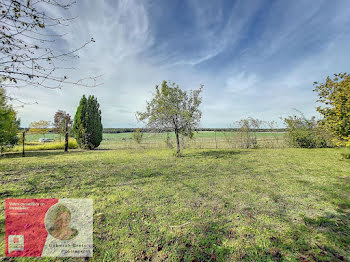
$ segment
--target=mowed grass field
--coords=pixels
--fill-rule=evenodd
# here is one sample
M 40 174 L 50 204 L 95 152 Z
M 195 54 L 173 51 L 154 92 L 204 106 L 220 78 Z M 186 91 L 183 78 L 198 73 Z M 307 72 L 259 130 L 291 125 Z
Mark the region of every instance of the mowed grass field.
M 92 198 L 94 203 L 94 261 L 241 261 L 349 261 L 350 255 L 350 160 L 341 158 L 342 149 L 292 149 L 288 148 L 234 149 L 185 149 L 182 158 L 173 157 L 174 150 L 141 148 L 108 150 L 109 141 L 105 139 L 100 150 L 88 151 L 72 150 L 67 153 L 60 151 L 46 151 L 28 152 L 24 159 L 18 154 L 10 154 L 0 159 L 0 182 L 1 186 L 0 215 L 1 226 L 0 251 L 5 249 L 4 228 L 4 203 L 6 198 Z M 33 258 L 22 258 L 15 261 L 33 261 Z M 65 259 L 65 261 L 76 261 L 76 259 Z

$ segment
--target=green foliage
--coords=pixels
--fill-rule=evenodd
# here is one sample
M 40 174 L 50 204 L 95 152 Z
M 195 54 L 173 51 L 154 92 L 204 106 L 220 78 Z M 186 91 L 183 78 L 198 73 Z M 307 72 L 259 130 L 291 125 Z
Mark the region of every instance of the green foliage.
M 101 112 L 99 104 L 94 96 L 89 96 L 87 100 L 84 94 L 81 99 L 75 115 L 73 128 L 76 140 L 81 148 L 93 149 L 99 146 L 102 140 L 102 134 L 103 128 L 101 120 Z
M 104 128 L 103 131 L 103 133 L 111 133 L 109 134 L 118 133 L 131 133 L 136 132 L 134 131 L 138 128 Z M 146 130 L 143 129 L 139 129 L 143 132 Z
M 141 130 L 137 128 L 135 131 L 134 133 L 133 131 L 133 139 L 134 139 L 136 143 L 140 144 L 142 142 L 143 136 L 143 132 L 141 132 Z
M 100 106 L 97 100 L 98 99 L 93 96 L 89 96 L 87 106 L 87 132 L 89 141 L 89 145 L 88 148 L 91 149 L 95 148 L 99 146 L 102 140 L 102 136 L 103 128 L 101 120 L 101 113 Z
M 86 118 L 87 104 L 87 100 L 84 94 L 81 99 L 74 118 L 74 122 L 73 129 L 76 140 L 79 146 L 82 147 L 86 144 Z
M 3 152 L 5 148 L 11 147 L 16 144 L 18 140 L 17 135 L 18 129 L 19 131 L 19 126 L 20 122 L 17 118 L 16 113 L 11 106 L 7 104 L 5 92 L 4 88 L 0 88 L 0 147 L 1 153 Z
M 61 134 L 59 135 L 65 134 L 66 128 L 66 122 L 69 128 L 70 127 L 72 123 L 70 115 L 64 111 L 60 110 L 59 110 L 55 113 L 54 118 L 54 124 L 53 122 L 54 128 L 54 132 L 57 134 Z
M 201 103 L 201 99 L 200 95 L 203 87 L 202 85 L 198 90 L 182 91 L 176 83 L 169 84 L 165 81 L 163 81 L 161 87 L 156 86 L 156 93 L 151 102 L 147 102 L 146 112 L 137 112 L 137 116 L 140 121 L 147 121 L 147 127 L 153 129 L 171 131 L 175 132 L 177 144 L 177 154 L 181 156 L 180 141 L 179 135 L 182 135 L 192 137 L 194 129 L 199 125 L 201 114 L 199 107 Z
M 324 130 L 315 119 L 315 116 L 310 119 L 306 119 L 304 115 L 300 114 L 301 115 L 296 115 L 290 116 L 284 119 L 284 122 L 287 127 L 287 132 L 285 137 L 287 142 L 289 146 L 293 147 L 308 148 L 316 148 L 329 147 L 332 145 L 328 134 L 325 129 Z
M 169 133 L 167 131 L 166 137 L 165 135 L 164 141 L 167 147 L 168 148 L 173 149 L 174 147 L 174 146 L 171 140 Z
M 315 83 L 317 85 L 313 91 L 317 92 L 319 97 L 318 102 L 323 103 L 323 107 L 319 106 L 317 109 L 324 117 L 323 123 L 324 127 L 328 129 L 332 134 L 336 145 L 343 145 L 350 146 L 350 74 L 342 73 L 338 74 L 335 74 L 333 79 L 327 76 L 326 82 L 321 84 Z
M 30 133 L 36 134 L 40 134 L 44 135 L 50 131 L 50 123 L 49 121 L 41 120 L 39 121 L 38 121 L 30 123 L 29 130 Z

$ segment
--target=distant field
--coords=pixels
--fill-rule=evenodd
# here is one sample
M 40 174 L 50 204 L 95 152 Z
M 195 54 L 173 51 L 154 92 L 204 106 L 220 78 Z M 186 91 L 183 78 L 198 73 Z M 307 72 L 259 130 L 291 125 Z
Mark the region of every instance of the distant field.
M 167 148 L 165 141 L 168 133 L 145 133 L 141 144 L 137 144 L 132 137 L 133 133 L 129 132 L 127 133 L 114 133 L 116 134 L 106 133 L 103 134 L 103 140 L 99 148 L 104 149 L 128 149 L 144 147 L 145 148 Z M 199 132 L 195 132 L 193 140 L 185 137 L 181 140 L 185 148 L 217 148 L 215 149 L 224 148 L 241 148 L 240 134 L 236 132 L 225 132 L 203 131 Z M 284 132 L 256 132 L 256 134 L 260 147 L 284 147 Z M 44 135 L 32 134 L 26 134 L 26 141 L 29 144 L 36 142 Z M 45 138 L 50 138 L 58 141 L 60 140 L 60 135 L 50 133 L 45 135 Z M 168 134 L 170 138 L 170 143 L 174 148 L 176 145 L 175 134 L 172 132 Z M 61 136 L 61 140 L 63 144 L 64 138 Z M 28 147 L 29 150 L 34 147 Z M 18 147 L 16 147 L 16 151 L 18 151 Z
M 181 140 L 185 148 L 225 148 L 237 148 L 241 147 L 240 134 L 236 132 L 221 132 L 205 131 L 195 132 L 193 139 L 185 137 Z M 167 148 L 165 141 L 167 133 L 145 133 L 143 141 L 139 146 L 132 138 L 132 133 L 120 133 L 118 134 L 104 134 L 103 136 L 104 140 L 101 145 L 101 147 L 110 149 L 117 148 L 134 148 L 138 147 L 151 148 Z M 258 144 L 262 147 L 284 147 L 284 132 L 257 132 L 256 135 L 258 140 Z M 175 135 L 174 133 L 169 133 L 170 142 L 174 147 L 176 146 Z
M 60 139 L 60 135 L 52 133 L 48 133 L 44 135 L 46 136 L 39 134 L 29 134 L 29 133 L 25 135 L 25 138 L 26 142 L 38 142 L 40 138 L 45 138 L 43 137 L 50 139 L 56 139 L 54 140 L 59 141 Z M 64 137 L 62 136 L 61 135 L 61 141 L 64 141 Z
M 0 203 L 0 250 L 4 251 L 4 214 L 4 202 L 6 198 L 92 198 L 94 202 L 94 256 L 90 261 L 280 261 L 349 261 L 350 255 L 350 160 L 341 159 L 342 149 L 299 149 L 283 148 L 247 150 L 241 149 L 185 149 L 183 158 L 173 157 L 174 149 L 140 149 L 80 151 L 75 149 L 67 153 L 61 151 L 48 151 L 28 152 L 24 159 L 18 154 L 8 154 L 0 159 L 0 182 L 1 186 Z M 48 259 L 23 258 L 17 261 L 53 261 Z M 102 147 L 107 146 L 110 140 L 104 140 Z M 123 138 L 127 134 L 110 136 Z M 77 261 L 69 258 L 63 261 Z

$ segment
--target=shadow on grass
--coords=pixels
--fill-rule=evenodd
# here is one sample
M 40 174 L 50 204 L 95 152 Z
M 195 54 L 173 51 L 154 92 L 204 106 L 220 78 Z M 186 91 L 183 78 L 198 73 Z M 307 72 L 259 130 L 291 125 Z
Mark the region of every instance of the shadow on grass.
M 328 244 L 324 244 L 320 245 L 316 244 L 322 257 L 327 257 L 332 261 L 350 261 L 346 258 L 350 258 L 350 200 L 341 192 L 347 192 L 348 188 L 349 177 L 344 178 L 340 178 L 341 183 L 335 183 L 330 187 L 315 187 L 326 194 L 323 196 L 336 206 L 336 212 L 330 212 L 326 213 L 322 216 L 314 217 L 304 217 L 304 222 L 306 226 L 310 227 L 325 236 L 327 239 Z M 333 191 L 335 187 L 340 191 Z
M 238 154 L 247 153 L 239 150 L 206 150 L 208 151 L 203 151 L 192 153 L 184 153 L 183 157 L 203 157 L 220 158 L 230 158 Z
M 99 148 L 100 147 L 96 148 L 90 151 L 115 151 L 118 149 L 112 148 L 105 148 L 103 147 Z
M 41 185 L 42 179 L 44 177 L 36 176 L 29 179 L 27 179 L 22 183 L 22 187 L 21 189 L 17 188 L 11 188 L 3 190 L 2 194 L 0 195 L 0 199 L 11 198 L 24 198 L 33 196 L 33 195 L 50 193 L 50 194 L 62 192 L 60 191 L 65 188 L 70 182 L 69 180 L 62 180 L 64 179 L 57 180 L 54 186 L 50 185 Z
M 230 252 L 229 248 L 223 246 L 222 244 L 226 231 L 224 227 L 224 224 L 216 222 L 209 221 L 202 224 L 195 226 L 191 231 L 195 234 L 190 234 L 187 238 L 183 238 L 183 240 L 188 239 L 182 243 L 179 243 L 178 257 L 178 261 L 226 261 L 227 256 Z
M 336 206 L 336 211 L 332 212 L 326 212 L 316 217 L 303 216 L 303 223 L 296 225 L 293 223 L 289 223 L 290 233 L 294 241 L 292 245 L 281 240 L 277 244 L 281 249 L 285 248 L 296 251 L 297 246 L 298 257 L 299 261 L 349 261 L 350 253 L 350 200 L 337 192 L 331 190 L 335 187 L 330 186 L 329 190 L 324 190 L 324 187 L 316 188 L 322 192 L 326 193 L 324 197 Z M 310 234 L 319 236 L 310 241 Z M 346 189 L 346 185 L 344 185 L 342 189 L 344 192 Z M 333 185 L 339 187 L 339 184 Z
M 319 254 L 324 257 L 329 257 L 333 261 L 345 261 L 350 254 L 350 249 L 349 245 L 350 241 L 350 212 L 342 211 L 344 212 L 339 214 L 329 213 L 323 216 L 320 216 L 316 218 L 311 218 L 305 217 L 304 221 L 306 225 L 311 227 L 320 232 L 327 237 L 332 246 L 328 245 L 320 245 L 316 244 L 320 250 Z
M 73 150 L 66 152 L 65 152 L 62 150 L 41 150 L 39 151 L 26 151 L 25 153 L 25 157 L 42 157 L 49 156 L 64 155 L 71 154 L 82 153 L 85 151 L 79 150 Z M 0 160 L 3 158 L 22 158 L 22 152 L 8 152 L 10 153 L 3 154 L 0 158 Z

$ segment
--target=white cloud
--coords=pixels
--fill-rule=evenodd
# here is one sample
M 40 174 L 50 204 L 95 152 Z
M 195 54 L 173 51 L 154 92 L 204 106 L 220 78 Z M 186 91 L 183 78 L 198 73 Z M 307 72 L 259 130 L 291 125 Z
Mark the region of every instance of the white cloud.
M 119 127 L 136 126 L 135 112 L 144 108 L 146 100 L 151 98 L 154 86 L 164 80 L 173 80 L 186 89 L 198 88 L 200 84 L 204 84 L 202 126 L 227 126 L 234 121 L 250 115 L 268 120 L 277 120 L 282 115 L 292 112 L 293 108 L 299 108 L 308 115 L 314 114 L 316 96 L 312 91 L 312 81 L 321 81 L 328 75 L 348 69 L 350 45 L 349 30 L 350 20 L 348 16 L 350 4 L 341 1 L 332 9 L 319 8 L 328 1 L 321 1 L 316 4 L 306 1 L 282 3 L 269 5 L 264 16 L 261 12 L 266 4 L 261 1 L 236 1 L 228 17 L 224 15 L 225 7 L 211 1 L 189 1 L 191 21 L 191 32 L 186 39 L 175 37 L 177 41 L 173 43 L 174 38 L 158 38 L 152 26 L 162 26 L 165 31 L 168 25 L 155 21 L 151 10 L 144 1 L 131 0 L 109 1 L 80 1 L 71 11 L 71 16 L 80 15 L 70 26 L 58 28 L 58 33 L 66 32 L 63 39 L 55 44 L 56 49 L 74 49 L 94 36 L 96 42 L 79 51 L 80 59 L 68 61 L 66 65 L 78 68 L 69 74 L 75 80 L 86 76 L 103 74 L 100 81 L 103 85 L 93 88 L 83 88 L 66 86 L 61 90 L 51 90 L 36 88 L 26 88 L 10 91 L 15 97 L 30 102 L 38 101 L 38 105 L 27 106 L 18 109 L 24 127 L 34 120 L 51 120 L 57 109 L 67 110 L 73 116 L 82 94 L 95 94 L 101 104 L 104 127 Z M 210 64 L 218 55 L 227 56 L 221 63 Z M 195 46 L 195 51 L 189 53 L 185 45 Z M 208 67 L 199 69 L 203 62 L 208 62 Z M 187 27 L 180 27 L 177 32 L 187 31 Z M 178 20 L 172 21 L 177 26 Z
M 249 74 L 245 72 L 241 72 L 231 75 L 226 81 L 226 91 L 231 93 L 242 94 L 251 94 L 255 92 L 258 88 L 258 80 L 256 75 L 254 74 Z

